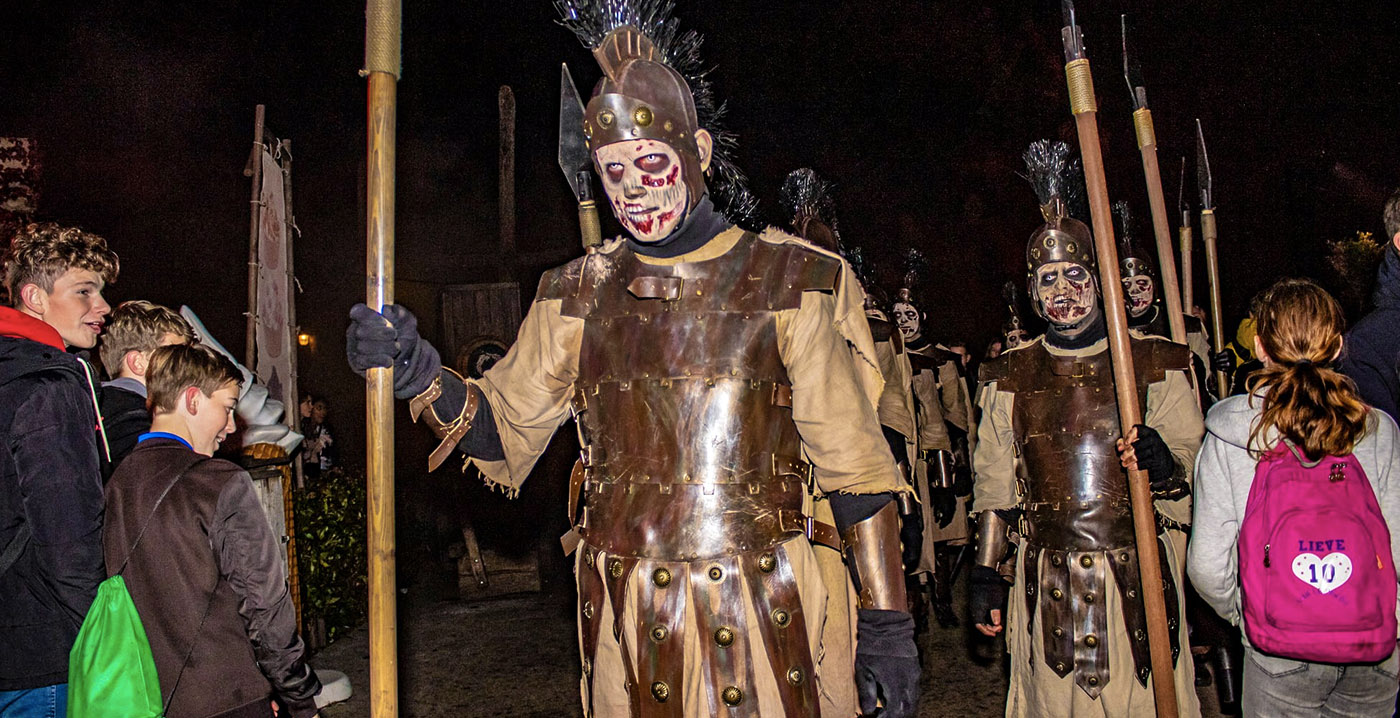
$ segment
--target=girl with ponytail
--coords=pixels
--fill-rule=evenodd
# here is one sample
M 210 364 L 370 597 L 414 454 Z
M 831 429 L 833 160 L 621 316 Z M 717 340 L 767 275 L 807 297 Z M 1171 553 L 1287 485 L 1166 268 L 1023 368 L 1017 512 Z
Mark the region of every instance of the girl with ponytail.
M 1258 464 L 1284 451 L 1295 451 L 1303 465 L 1313 465 L 1327 457 L 1353 456 L 1369 481 L 1390 534 L 1391 561 L 1400 560 L 1400 433 L 1391 417 L 1366 405 L 1357 395 L 1354 383 L 1332 367 L 1341 351 L 1345 322 L 1340 306 L 1325 290 L 1309 280 L 1284 278 L 1265 291 L 1258 308 L 1255 352 L 1265 365 L 1248 383 L 1249 392 L 1219 402 L 1207 413 L 1205 437 L 1196 464 L 1193 531 L 1188 551 L 1188 573 L 1198 593 L 1230 623 L 1243 626 L 1239 558 L 1239 535 Z M 1392 716 L 1398 691 L 1396 653 L 1377 664 L 1316 663 L 1267 654 L 1252 647 L 1247 637 L 1242 705 L 1245 716 L 1314 716 L 1323 715 Z

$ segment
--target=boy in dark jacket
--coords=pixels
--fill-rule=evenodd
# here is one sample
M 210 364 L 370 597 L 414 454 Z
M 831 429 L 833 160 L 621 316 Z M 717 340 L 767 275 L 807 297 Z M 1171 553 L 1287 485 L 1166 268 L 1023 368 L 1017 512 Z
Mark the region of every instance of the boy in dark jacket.
M 314 698 L 322 684 L 305 660 L 305 648 L 299 636 L 279 544 L 269 526 L 248 474 L 229 461 L 210 458 L 235 426 L 233 416 L 242 376 L 233 362 L 204 345 L 170 345 L 152 351 L 147 372 L 147 390 L 153 414 L 150 431 L 140 436 L 136 447 L 118 467 L 106 487 L 107 519 L 102 536 L 107 570 L 122 573 L 152 648 L 167 718 L 271 718 L 276 704 L 279 718 L 304 718 L 317 714 Z
M 1400 189 L 1389 197 L 1384 210 L 1385 230 L 1389 238 L 1377 276 L 1373 297 L 1374 309 L 1346 334 L 1339 363 L 1340 371 L 1355 381 L 1360 395 L 1366 402 L 1400 421 Z
M 102 384 L 99 401 L 111 453 L 111 462 L 104 464 L 103 478 L 108 479 L 116 467 L 136 445 L 138 437 L 150 429 L 151 419 L 146 404 L 147 392 L 145 378 L 151 352 L 158 347 L 173 344 L 189 344 L 195 341 L 194 331 L 185 319 L 171 309 L 143 300 L 133 300 L 121 303 L 110 315 L 101 341 L 100 358 L 111 380 Z
M 66 710 L 68 654 L 100 581 L 104 580 L 101 549 L 103 500 L 99 469 L 99 418 L 90 368 L 65 348 L 93 348 L 110 308 L 102 296 L 103 287 L 118 276 L 118 260 L 101 237 L 51 223 L 24 226 L 12 239 L 2 261 L 10 306 L 0 307 L 0 716 L 19 718 L 63 716 Z

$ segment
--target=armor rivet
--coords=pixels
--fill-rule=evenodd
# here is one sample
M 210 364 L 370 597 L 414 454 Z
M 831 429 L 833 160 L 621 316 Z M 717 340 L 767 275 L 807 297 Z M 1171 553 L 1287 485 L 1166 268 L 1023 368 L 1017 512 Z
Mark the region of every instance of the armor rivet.
M 670 120 L 666 120 L 663 125 L 663 130 L 669 133 L 674 130 L 674 123 Z
M 1034 586 L 1028 586 L 1027 589 L 1027 595 L 1029 596 L 1033 596 L 1035 592 L 1035 590 Z
M 660 643 L 666 640 L 669 635 L 669 630 L 663 625 L 655 625 L 650 633 L 651 638 L 655 643 Z
M 1128 562 L 1131 558 L 1130 554 L 1126 553 L 1120 554 L 1120 562 Z
M 1083 598 L 1084 602 L 1091 604 L 1095 602 L 1095 595 L 1092 593 L 1086 593 Z
M 609 110 L 602 110 L 598 116 L 598 124 L 605 129 L 611 127 L 615 119 L 614 113 Z
M 609 566 L 609 573 L 614 578 L 620 578 L 623 574 L 624 568 L 620 559 L 613 559 Z
M 786 674 L 789 683 L 794 686 L 798 686 L 802 684 L 805 679 L 805 673 L 798 667 L 792 667 Z
M 772 614 L 772 618 L 774 622 L 778 627 L 783 628 L 789 625 L 791 618 L 790 614 L 785 610 L 781 609 L 775 609 Z
M 1177 620 L 1173 618 L 1168 621 L 1168 627 L 1172 630 L 1176 630 L 1177 626 Z
M 595 566 L 596 560 L 594 552 L 589 551 L 584 554 L 585 562 L 590 568 Z
M 723 690 L 721 696 L 723 701 L 730 706 L 737 706 L 743 701 L 744 695 L 741 689 L 735 686 L 730 686 Z
M 1134 633 L 1134 639 L 1138 641 L 1142 641 L 1146 639 L 1146 632 L 1142 629 L 1137 629 Z
M 708 576 L 710 580 L 718 582 L 722 580 L 724 573 L 721 567 L 717 566 L 711 566 L 708 571 Z
M 1085 568 L 1091 568 L 1093 565 L 1093 561 L 1092 557 L 1085 555 L 1080 558 L 1081 565 Z
M 582 669 L 585 674 L 591 673 L 592 666 L 591 661 L 587 658 L 582 658 Z
M 1086 683 L 1091 686 L 1097 686 L 1099 682 L 1098 677 L 1092 675 L 1087 677 Z
M 652 111 L 649 107 L 643 106 L 638 108 L 634 111 L 633 118 L 636 124 L 641 127 L 646 127 L 652 124 L 654 117 Z
M 1066 245 L 1066 249 L 1068 253 L 1073 254 L 1077 252 L 1077 247 L 1076 243 L 1072 242 L 1068 242 Z
M 777 567 L 776 557 L 770 553 L 765 553 L 758 558 L 758 567 L 762 572 L 767 573 L 771 572 Z
M 733 643 L 735 636 L 733 630 L 727 627 L 721 627 L 714 632 L 714 638 L 717 644 L 722 647 L 728 647 Z
M 1056 554 L 1051 556 L 1051 564 L 1057 567 L 1062 565 L 1063 559 L 1060 555 Z
M 591 619 L 594 613 L 594 610 L 591 602 L 585 601 L 582 608 L 582 612 L 583 616 L 587 619 Z
M 1046 237 L 1043 241 L 1043 245 L 1047 248 L 1054 248 L 1057 243 L 1054 237 Z
M 1086 636 L 1084 640 L 1085 645 L 1091 648 L 1097 647 L 1099 641 L 1096 636 L 1091 634 Z
M 1056 588 L 1051 590 L 1051 595 L 1052 599 L 1057 600 L 1061 600 L 1063 597 L 1063 593 L 1060 589 Z
M 657 587 L 664 588 L 670 585 L 672 581 L 672 574 L 667 568 L 658 568 L 653 573 L 652 578 L 653 582 Z
M 1066 667 L 1064 662 L 1060 661 L 1055 664 L 1055 669 L 1057 673 L 1062 673 L 1066 671 Z
M 1129 599 L 1137 599 L 1137 591 L 1134 589 L 1130 589 L 1125 593 Z
M 1064 633 L 1063 628 L 1057 626 L 1052 629 L 1052 635 L 1056 638 L 1063 637 Z
M 651 692 L 655 700 L 659 703 L 663 703 L 667 701 L 669 697 L 669 687 L 665 682 L 658 681 L 651 684 Z

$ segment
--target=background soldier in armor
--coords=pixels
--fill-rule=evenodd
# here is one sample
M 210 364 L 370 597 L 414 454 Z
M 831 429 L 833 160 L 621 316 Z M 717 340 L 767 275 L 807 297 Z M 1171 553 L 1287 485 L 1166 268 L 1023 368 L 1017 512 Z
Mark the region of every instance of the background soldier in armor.
M 979 518 L 978 565 L 973 568 L 973 609 L 978 630 L 991 636 L 1005 628 L 1012 667 L 1007 716 L 1148 715 L 1154 710 L 1143 604 L 1140 583 L 1124 466 L 1136 465 L 1148 472 L 1158 511 L 1174 521 L 1187 521 L 1178 499 L 1189 493 L 1189 477 L 1204 427 L 1187 375 L 1188 350 L 1182 345 L 1135 335 L 1131 342 L 1146 422 L 1125 432 L 1119 427 L 1102 309 L 1098 293 L 1090 229 L 1066 215 L 1062 172 L 1069 149 L 1061 143 L 1034 144 L 1025 157 L 1046 221 L 1031 237 L 1026 256 L 1033 305 L 1048 323 L 1046 334 L 982 366 L 982 422 L 974 464 L 977 475 L 974 506 Z M 1159 540 L 1174 657 L 1186 643 L 1177 569 L 1181 558 L 1172 543 Z M 994 567 L 1005 557 L 1011 526 L 1021 537 L 1006 621 L 1001 610 L 1007 589 Z M 1175 660 L 1178 701 L 1184 716 L 1198 713 L 1190 659 Z
M 396 394 L 443 439 L 429 461 L 434 466 L 459 448 L 492 485 L 514 495 L 562 422 L 574 416 L 583 451 L 570 488 L 569 518 L 574 521 L 583 707 L 589 716 L 841 716 L 874 711 L 879 697 L 889 717 L 914 715 L 919 670 L 901 572 L 894 494 L 905 491 L 874 416 L 880 384 L 858 287 L 843 260 L 774 229 L 759 235 L 731 225 L 719 209 L 745 201 L 713 150 L 723 146 L 705 127 L 716 106 L 699 73 L 698 35 L 678 32 L 667 3 L 560 1 L 565 22 L 592 50 L 604 73 L 584 111 L 584 132 L 612 210 L 629 234 L 545 275 L 512 350 L 479 380 L 465 381 L 440 365 L 436 351 L 417 336 L 415 320 L 403 307 L 353 309 L 347 349 L 352 367 L 394 366 Z M 857 647 L 851 654 L 851 623 L 838 614 L 858 600 Z M 844 546 L 849 579 L 835 552 L 814 550 L 813 543 Z

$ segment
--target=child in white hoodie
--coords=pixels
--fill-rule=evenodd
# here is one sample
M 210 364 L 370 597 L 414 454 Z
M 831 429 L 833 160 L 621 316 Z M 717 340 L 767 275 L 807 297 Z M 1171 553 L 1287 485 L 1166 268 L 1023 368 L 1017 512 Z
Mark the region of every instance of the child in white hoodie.
M 1189 547 L 1188 573 L 1198 593 L 1223 617 L 1238 626 L 1242 623 L 1237 541 L 1259 457 L 1286 439 L 1311 459 L 1353 453 L 1369 479 L 1390 532 L 1393 558 L 1400 562 L 1400 433 L 1391 417 L 1362 403 L 1352 382 L 1331 368 L 1341 350 L 1344 319 L 1338 303 L 1314 282 L 1285 278 L 1266 291 L 1260 307 L 1255 348 L 1265 367 L 1251 379 L 1248 393 L 1223 400 L 1210 409 L 1206 419 L 1207 432 L 1196 462 L 1193 531 Z M 1247 642 L 1242 703 L 1244 715 L 1277 718 L 1329 716 L 1392 716 L 1399 686 L 1396 653 L 1378 664 L 1325 664 L 1283 658 L 1258 651 Z

